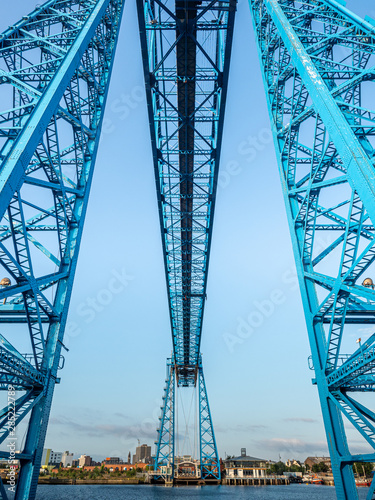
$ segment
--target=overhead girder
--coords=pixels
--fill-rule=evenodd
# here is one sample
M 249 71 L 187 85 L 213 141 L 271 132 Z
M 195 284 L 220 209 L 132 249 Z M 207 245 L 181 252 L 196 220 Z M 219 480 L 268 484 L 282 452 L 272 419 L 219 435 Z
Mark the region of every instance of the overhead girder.
M 236 1 L 232 0 L 219 1 L 169 0 L 161 2 L 138 0 L 137 2 L 151 138 L 169 304 L 176 374 L 178 383 L 184 386 L 195 385 L 196 381 L 194 375 L 199 359 L 203 315 L 206 296 L 207 277 L 219 164 Z

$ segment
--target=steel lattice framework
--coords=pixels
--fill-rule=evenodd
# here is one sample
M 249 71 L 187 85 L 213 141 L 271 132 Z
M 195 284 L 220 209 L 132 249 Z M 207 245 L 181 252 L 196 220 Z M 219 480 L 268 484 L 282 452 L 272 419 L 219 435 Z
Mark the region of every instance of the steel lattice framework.
M 138 7 L 142 50 L 145 72 L 151 134 L 164 254 L 175 362 L 178 367 L 178 380 L 181 385 L 194 385 L 199 356 L 203 314 L 206 294 L 207 277 L 220 152 L 235 9 L 235 1 L 182 0 L 148 1 L 138 0 Z
M 338 499 L 358 499 L 351 464 L 359 461 L 375 461 L 375 413 L 369 409 L 365 393 L 375 391 L 375 333 L 364 342 L 354 342 L 362 328 L 375 323 L 375 294 L 371 280 L 363 280 L 368 276 L 374 276 L 375 246 L 374 232 L 375 214 L 375 177 L 374 168 L 375 102 L 374 98 L 375 62 L 375 32 L 373 20 L 362 21 L 334 0 L 250 0 L 277 156 L 312 352 L 312 358 L 331 458 Z M 368 446 L 368 453 L 357 455 L 350 452 L 344 423 L 355 428 Z M 372 498 L 373 485 L 367 498 Z
M 200 347 L 208 268 L 222 135 L 234 22 L 236 0 L 137 0 L 138 12 L 157 194 L 158 198 L 173 344 L 173 359 L 177 384 L 183 387 L 196 386 L 198 378 L 203 378 L 200 357 Z M 202 477 L 220 477 L 219 462 L 210 414 L 209 426 L 201 425 L 200 441 Z M 174 435 L 174 426 L 169 426 L 174 411 L 166 411 L 166 396 L 157 446 L 156 468 L 161 464 L 169 466 L 175 435 L 165 436 L 165 429 L 169 427 Z M 206 391 L 198 391 L 205 401 L 202 410 L 209 409 Z M 163 446 L 167 442 L 171 444 L 168 452 Z
M 58 371 L 64 361 L 61 353 L 65 326 L 100 132 L 101 124 L 123 5 L 123 0 L 50 0 L 0 35 L 0 93 L 1 97 L 0 130 L 0 274 L 8 279 L 1 281 L 0 300 L 0 320 L 7 337 L 0 335 L 0 388 L 4 394 L 16 395 L 0 412 L 0 443 L 7 451 L 0 451 L 0 457 L 9 458 L 9 440 L 14 434 L 14 426 L 26 417 L 28 428 L 24 448 L 17 456 L 22 464 L 16 491 L 16 499 L 34 499 L 54 387 L 59 382 Z M 1 485 L 2 499 L 8 498 L 5 488 Z

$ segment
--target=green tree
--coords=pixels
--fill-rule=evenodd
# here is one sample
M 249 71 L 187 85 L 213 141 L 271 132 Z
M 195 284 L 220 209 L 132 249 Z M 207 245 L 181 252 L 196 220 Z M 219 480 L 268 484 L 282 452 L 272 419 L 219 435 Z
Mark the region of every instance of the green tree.
M 288 467 L 283 462 L 279 461 L 279 462 L 272 464 L 271 465 L 269 469 L 268 468 L 267 473 L 272 474 L 281 475 L 288 470 Z
M 323 472 L 324 473 L 328 472 L 329 468 L 324 462 L 319 462 L 321 463 L 315 464 L 312 467 L 312 471 L 315 473 Z
M 371 477 L 372 473 L 374 469 L 374 464 L 372 463 L 361 463 L 357 462 L 353 464 L 353 472 L 357 474 L 362 477 Z
M 133 477 L 137 476 L 136 475 L 136 471 L 134 468 L 128 471 L 126 471 L 126 476 L 130 478 Z

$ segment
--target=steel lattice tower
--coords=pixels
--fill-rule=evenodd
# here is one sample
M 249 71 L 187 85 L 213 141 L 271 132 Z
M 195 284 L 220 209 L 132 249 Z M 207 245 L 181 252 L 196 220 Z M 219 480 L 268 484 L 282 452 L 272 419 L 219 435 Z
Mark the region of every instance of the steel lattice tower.
M 373 392 L 375 387 L 375 333 L 362 343 L 360 339 L 360 328 L 375 324 L 375 294 L 372 280 L 375 276 L 375 172 L 375 110 L 374 87 L 375 22 L 370 19 L 363 21 L 334 0 L 250 0 L 269 111 L 305 313 L 312 355 L 312 362 L 319 394 L 338 498 L 350 500 L 358 498 L 352 468 L 354 462 L 375 462 L 375 413 L 368 407 L 369 401 L 364 393 Z M 368 445 L 368 452 L 358 455 L 350 452 L 346 431 L 348 425 L 355 429 Z M 374 481 L 367 499 L 373 498 Z
M 2 277 L 0 295 L 0 320 L 7 337 L 0 336 L 0 389 L 10 397 L 0 413 L 0 441 L 5 451 L 0 451 L 0 457 L 10 459 L 9 443 L 14 435 L 14 426 L 24 419 L 28 426 L 25 445 L 16 458 L 20 459 L 21 467 L 15 499 L 34 500 L 54 388 L 59 381 L 58 370 L 64 362 L 61 354 L 65 326 L 97 149 L 101 125 L 124 0 L 50 0 L 0 35 L 0 84 L 1 101 L 0 124 L 0 272 Z M 1 496 L 6 499 L 7 493 L 0 480 Z
M 200 408 L 200 456 L 202 477 L 220 479 L 220 469 L 201 361 L 200 348 L 213 220 L 229 69 L 236 0 L 137 0 L 139 22 L 154 165 L 158 201 L 173 344 L 173 357 L 168 363 L 169 375 L 167 379 L 157 446 L 155 469 L 168 466 L 173 477 L 175 420 L 175 383 L 180 387 L 198 387 Z

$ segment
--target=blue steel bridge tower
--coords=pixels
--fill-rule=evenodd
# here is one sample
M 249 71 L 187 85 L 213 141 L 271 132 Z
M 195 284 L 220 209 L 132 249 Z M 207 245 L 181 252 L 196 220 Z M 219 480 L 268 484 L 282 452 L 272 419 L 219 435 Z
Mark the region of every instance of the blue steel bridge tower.
M 124 0 L 50 0 L 0 35 L 0 216 L 0 388 L 3 399 L 0 412 L 0 458 L 13 460 L 15 451 L 24 446 L 16 456 L 21 465 L 15 496 L 16 500 L 33 500 L 35 496 L 43 448 L 55 384 L 60 382 L 58 370 L 65 364 L 62 353 L 64 332 L 102 121 Z M 28 426 L 24 444 L 15 428 L 22 421 Z M 6 500 L 9 492 L 0 480 L 1 499 Z
M 373 395 L 375 388 L 375 229 L 375 21 L 369 18 L 362 20 L 347 10 L 342 0 L 249 0 L 252 15 L 285 202 L 294 251 L 312 355 L 311 364 L 315 374 L 313 383 L 317 384 L 338 499 L 353 500 L 358 498 L 352 468 L 353 462 L 375 462 L 375 414 L 373 409 Z M 360 453 L 353 451 L 347 433 L 363 443 Z M 367 498 L 372 500 L 375 487 L 374 479 Z
M 163 476 L 174 477 L 176 392 L 178 388 L 196 387 L 199 395 L 199 432 L 201 475 L 203 479 L 220 480 L 220 467 L 203 373 L 200 346 L 215 203 L 232 40 L 236 5 L 236 0 L 137 0 L 138 13 L 155 177 L 158 202 L 173 345 L 173 357 L 167 362 L 168 372 L 158 435 L 155 468 Z M 168 469 L 167 473 L 161 473 L 161 467 Z

